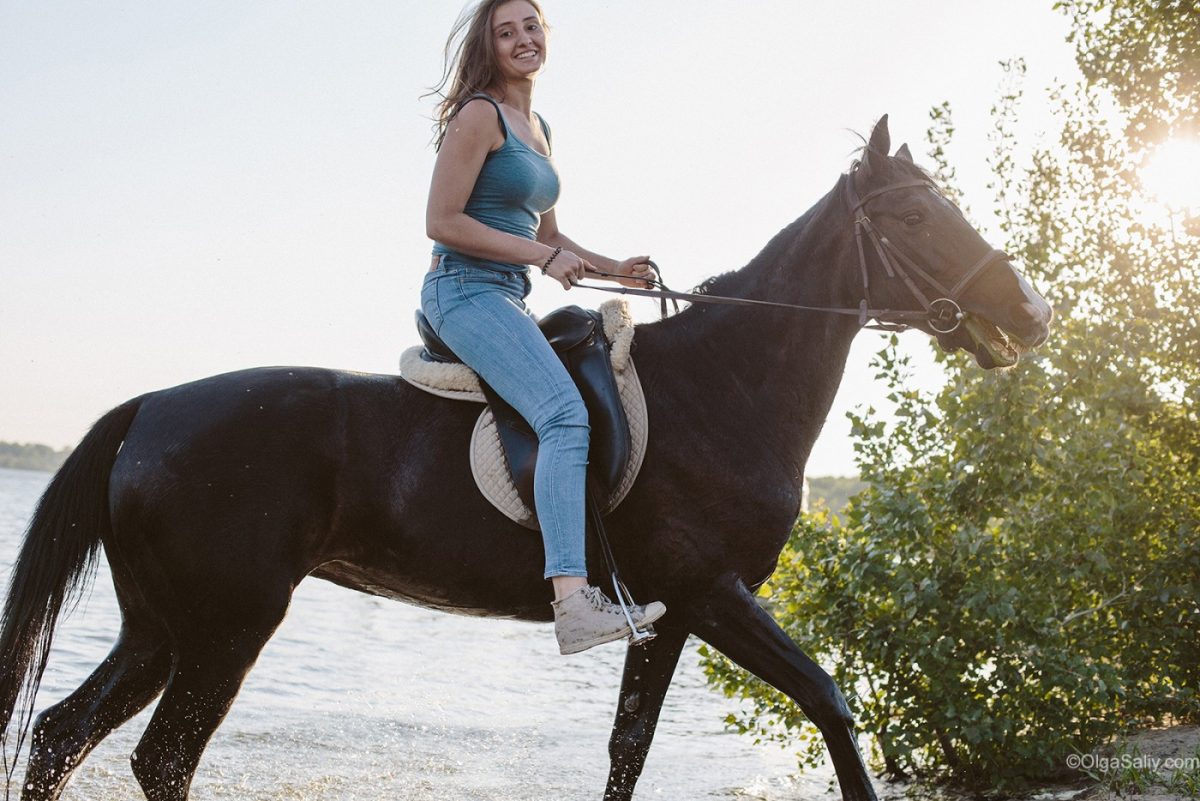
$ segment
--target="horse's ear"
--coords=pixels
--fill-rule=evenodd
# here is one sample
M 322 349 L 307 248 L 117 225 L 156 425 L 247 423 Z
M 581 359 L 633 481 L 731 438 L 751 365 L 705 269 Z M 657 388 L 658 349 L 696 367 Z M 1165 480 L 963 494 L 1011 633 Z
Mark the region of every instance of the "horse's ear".
M 900 146 L 895 155 L 897 159 L 903 160 L 911 164 L 913 161 L 912 155 L 906 143 Z
M 867 149 L 867 163 L 873 171 L 882 171 L 885 167 L 887 155 L 890 151 L 890 135 L 888 129 L 888 115 L 884 114 L 875 125 L 871 135 Z

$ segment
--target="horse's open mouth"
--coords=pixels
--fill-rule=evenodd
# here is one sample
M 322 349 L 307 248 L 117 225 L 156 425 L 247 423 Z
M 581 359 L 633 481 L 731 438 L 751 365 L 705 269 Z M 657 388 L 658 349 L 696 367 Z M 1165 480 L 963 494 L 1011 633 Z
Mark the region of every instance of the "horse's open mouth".
M 1008 367 L 1016 364 L 1021 356 L 1018 344 L 995 325 L 985 319 L 968 313 L 963 320 L 963 326 L 976 347 L 971 350 L 982 368 L 989 369 L 996 367 Z

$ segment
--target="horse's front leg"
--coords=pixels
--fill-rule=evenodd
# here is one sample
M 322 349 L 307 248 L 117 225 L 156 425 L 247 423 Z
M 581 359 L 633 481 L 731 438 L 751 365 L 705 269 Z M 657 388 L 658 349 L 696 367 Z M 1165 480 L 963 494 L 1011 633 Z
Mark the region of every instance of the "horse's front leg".
M 655 730 L 662 704 L 688 633 L 682 625 L 671 625 L 669 615 L 654 625 L 658 636 L 648 644 L 628 647 L 617 711 L 609 747 L 611 763 L 610 773 L 604 797 L 605 801 L 629 801 L 642 770 Z
M 856 741 L 853 719 L 844 697 L 829 675 L 801 651 L 755 600 L 739 577 L 728 575 L 718 580 L 708 593 L 697 599 L 690 610 L 689 629 L 739 665 L 792 698 L 822 733 L 838 778 L 843 799 L 847 801 L 875 801 L 876 796 Z

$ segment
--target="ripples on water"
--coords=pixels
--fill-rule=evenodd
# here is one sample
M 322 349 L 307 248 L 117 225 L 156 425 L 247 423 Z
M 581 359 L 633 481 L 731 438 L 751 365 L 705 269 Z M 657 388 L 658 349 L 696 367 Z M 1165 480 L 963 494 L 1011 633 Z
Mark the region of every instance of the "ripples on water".
M 225 721 L 209 745 L 193 785 L 193 799 L 260 799 L 308 801 L 494 801 L 565 801 L 600 798 L 608 772 L 607 744 L 624 656 L 623 647 L 598 648 L 580 657 L 559 657 L 550 626 L 454 617 L 356 593 L 316 579 L 299 586 L 287 619 L 265 649 Z M 772 746 L 754 746 L 748 738 L 726 732 L 721 722 L 734 703 L 706 689 L 692 641 L 682 657 L 636 797 L 672 801 L 705 798 L 737 798 L 769 801 L 828 798 L 829 773 L 792 778 L 793 757 Z M 90 594 L 58 630 L 37 706 L 39 710 L 68 695 L 105 656 L 120 628 L 106 563 L 102 563 Z M 106 739 L 77 772 L 64 798 L 68 801 L 105 801 L 140 797 L 127 761 L 154 705 Z M 5 583 L 22 534 L 49 476 L 43 473 L 0 469 L 0 567 Z

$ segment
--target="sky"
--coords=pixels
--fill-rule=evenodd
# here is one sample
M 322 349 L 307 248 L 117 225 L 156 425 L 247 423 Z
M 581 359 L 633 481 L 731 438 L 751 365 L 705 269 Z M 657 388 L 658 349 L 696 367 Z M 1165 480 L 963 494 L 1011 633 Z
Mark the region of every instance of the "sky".
M 295 364 L 395 374 L 400 353 L 417 340 L 412 319 L 431 244 L 424 236 L 424 206 L 435 152 L 430 145 L 433 99 L 420 97 L 440 78 L 442 49 L 461 2 L 286 1 L 0 2 L 0 440 L 73 445 L 99 415 L 129 397 L 217 373 L 260 365 Z M 950 101 L 957 131 L 951 155 L 969 206 L 986 210 L 989 115 L 1002 76 L 999 61 L 1022 56 L 1029 67 L 1022 133 L 1034 135 L 1050 126 L 1042 87 L 1076 78 L 1066 20 L 1045 0 L 982 4 L 947 0 L 823 3 L 759 0 L 730 4 L 689 0 L 545 0 L 551 31 L 548 67 L 538 84 L 533 104 L 554 128 L 555 158 L 565 186 L 556 212 L 561 230 L 587 248 L 618 258 L 650 252 L 673 287 L 684 288 L 745 263 L 776 233 L 830 189 L 877 117 L 888 112 L 894 146 L 906 141 L 925 164 L 930 107 Z M 809 475 L 854 474 L 846 411 L 882 395 L 867 364 L 881 337 L 866 331 L 857 339 L 839 396 L 808 467 Z M 609 296 L 562 288 L 538 279 L 529 305 L 539 314 L 568 303 L 597 306 Z M 938 385 L 925 336 L 912 331 L 902 338 L 917 365 L 916 384 Z M 633 300 L 637 319 L 654 319 L 655 301 Z

